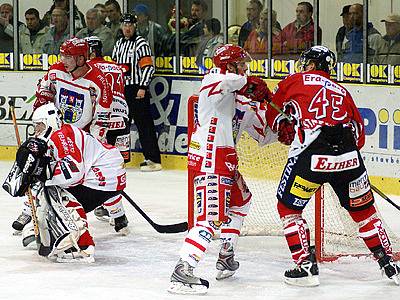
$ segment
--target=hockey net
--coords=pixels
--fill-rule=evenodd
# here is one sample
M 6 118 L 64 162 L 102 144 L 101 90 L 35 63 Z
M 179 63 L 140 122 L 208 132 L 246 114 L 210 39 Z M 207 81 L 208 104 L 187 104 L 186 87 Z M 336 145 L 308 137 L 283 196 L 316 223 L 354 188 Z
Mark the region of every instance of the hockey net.
M 288 148 L 278 142 L 261 147 L 248 135 L 244 132 L 237 146 L 239 161 L 239 170 L 243 176 L 253 196 L 250 211 L 244 222 L 242 235 L 276 235 L 283 236 L 282 224 L 277 211 L 276 191 L 282 172 L 287 160 Z M 350 217 L 347 211 L 341 207 L 335 194 L 329 185 L 324 185 L 310 201 L 303 213 L 310 228 L 312 243 L 315 243 L 319 261 L 330 261 L 342 256 L 358 256 L 370 254 L 363 241 L 358 235 L 358 226 Z M 195 214 L 195 205 L 193 189 L 190 183 L 191 174 L 189 169 L 188 200 L 188 220 L 189 226 L 193 225 Z M 191 96 L 188 101 L 188 136 L 190 136 L 196 112 L 198 96 Z M 400 251 L 400 238 L 385 224 L 397 258 Z

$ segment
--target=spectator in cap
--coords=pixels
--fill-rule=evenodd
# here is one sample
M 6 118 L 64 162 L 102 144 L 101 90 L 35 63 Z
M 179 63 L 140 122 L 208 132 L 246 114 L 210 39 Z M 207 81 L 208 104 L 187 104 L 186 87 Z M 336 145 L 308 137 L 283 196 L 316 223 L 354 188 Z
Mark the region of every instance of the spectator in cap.
M 342 18 L 343 26 L 340 27 L 336 35 L 336 42 L 337 60 L 341 60 L 343 53 L 343 47 L 346 37 L 346 35 L 351 28 L 352 28 L 352 24 L 350 16 L 349 11 L 351 5 L 347 5 L 342 8 L 342 12 L 340 15 Z
M 347 40 L 344 44 L 343 54 L 341 61 L 352 63 L 363 63 L 363 5 L 358 3 L 357 3 L 350 6 L 349 11 L 352 27 L 346 35 Z M 380 34 L 377 29 L 375 29 L 372 23 L 368 22 L 367 26 L 367 30 L 368 46 L 367 53 L 368 61 L 371 61 L 375 52 L 376 45 L 376 41 L 380 38 Z
M 134 11 L 137 17 L 136 33 L 141 36 L 145 38 L 148 42 L 152 51 L 152 54 L 156 56 L 161 56 L 163 51 L 162 50 L 163 41 L 166 35 L 166 30 L 159 24 L 155 22 L 150 20 L 149 9 L 147 5 L 139 3 L 134 7 Z
M 372 63 L 381 64 L 400 65 L 400 15 L 396 14 L 393 14 L 388 16 L 380 22 L 385 22 L 386 35 L 380 38 L 377 43 L 376 52 Z

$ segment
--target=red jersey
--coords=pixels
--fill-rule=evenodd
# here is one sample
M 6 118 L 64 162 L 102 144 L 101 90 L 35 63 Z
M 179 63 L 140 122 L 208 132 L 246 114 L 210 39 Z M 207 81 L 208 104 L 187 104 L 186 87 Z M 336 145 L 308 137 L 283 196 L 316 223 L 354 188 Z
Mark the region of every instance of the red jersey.
M 289 152 L 289 157 L 296 156 L 315 140 L 319 134 L 323 125 L 331 126 L 342 124 L 346 127 L 352 127 L 357 145 L 359 149 L 364 145 L 365 139 L 363 120 L 349 92 L 341 85 L 331 80 L 329 75 L 323 71 L 309 71 L 291 75 L 281 81 L 278 85 L 272 101 L 280 108 L 285 111 L 290 108 L 290 114 L 296 121 L 296 135 Z M 268 124 L 273 130 L 277 132 L 279 121 L 284 117 L 269 105 L 266 117 Z

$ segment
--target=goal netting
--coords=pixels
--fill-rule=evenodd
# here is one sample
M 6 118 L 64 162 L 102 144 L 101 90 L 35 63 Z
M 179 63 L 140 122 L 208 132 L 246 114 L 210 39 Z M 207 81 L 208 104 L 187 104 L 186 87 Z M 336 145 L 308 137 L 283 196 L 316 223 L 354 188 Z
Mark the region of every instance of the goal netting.
M 283 235 L 282 225 L 277 210 L 276 190 L 284 167 L 287 161 L 288 147 L 277 142 L 260 148 L 257 143 L 245 132 L 237 145 L 239 160 L 239 170 L 243 176 L 253 196 L 250 211 L 245 219 L 242 235 Z M 358 226 L 350 217 L 347 211 L 341 207 L 339 201 L 330 186 L 326 184 L 310 201 L 302 214 L 309 224 L 312 241 L 316 246 L 320 260 L 333 260 L 341 256 L 352 255 L 366 255 L 370 254 L 363 241 L 358 235 Z M 197 97 L 192 96 L 189 100 L 188 127 L 189 137 L 196 105 Z M 400 251 L 400 238 L 385 225 L 396 253 Z M 189 224 L 194 216 L 194 206 L 193 195 L 189 184 Z

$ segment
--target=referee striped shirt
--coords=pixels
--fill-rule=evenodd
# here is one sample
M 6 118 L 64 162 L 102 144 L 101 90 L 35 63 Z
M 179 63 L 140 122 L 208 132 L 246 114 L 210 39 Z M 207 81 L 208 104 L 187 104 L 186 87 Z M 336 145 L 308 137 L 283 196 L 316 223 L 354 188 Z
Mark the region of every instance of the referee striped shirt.
M 136 34 L 129 39 L 122 37 L 116 43 L 113 50 L 112 58 L 117 64 L 125 66 L 126 72 L 124 73 L 125 85 L 137 85 L 143 89 L 149 85 L 155 70 L 152 58 L 151 48 L 146 40 L 141 36 L 137 36 Z

